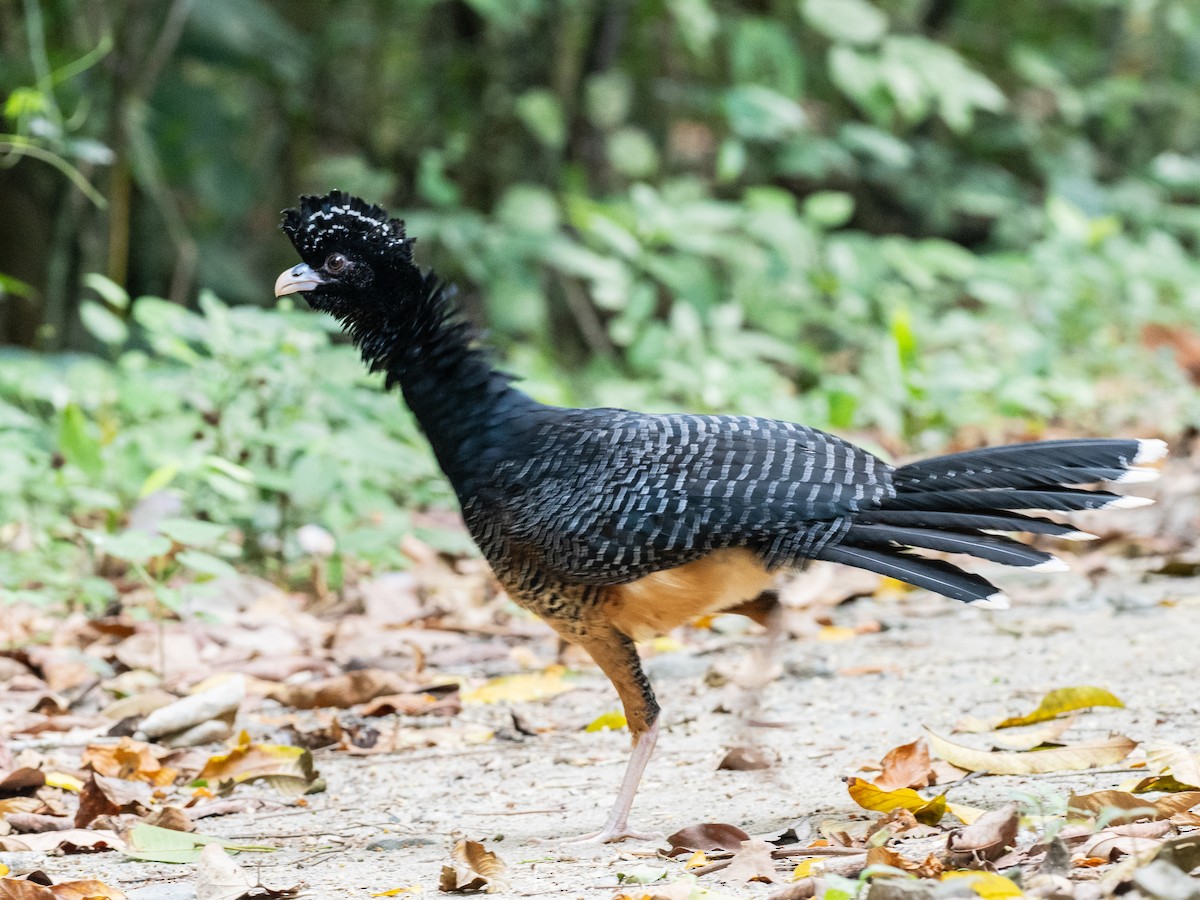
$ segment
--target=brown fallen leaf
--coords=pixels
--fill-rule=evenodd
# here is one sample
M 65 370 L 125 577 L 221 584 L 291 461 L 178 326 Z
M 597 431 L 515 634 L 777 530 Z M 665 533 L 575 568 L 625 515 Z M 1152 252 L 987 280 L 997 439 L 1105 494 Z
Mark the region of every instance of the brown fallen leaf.
M 509 890 L 507 866 L 496 854 L 487 850 L 480 842 L 461 840 L 454 846 L 453 855 L 459 866 L 443 866 L 439 883 L 439 890 L 446 892 L 466 893 L 484 890 L 490 893 Z
M 314 766 L 311 751 L 300 747 L 252 743 L 247 732 L 242 731 L 236 744 L 226 753 L 210 757 L 199 774 L 197 779 L 228 785 L 267 780 L 277 789 L 289 795 L 299 795 L 312 790 L 318 783 L 318 775 Z
M 98 817 L 117 815 L 123 812 L 132 812 L 138 815 L 146 814 L 153 801 L 152 791 L 149 784 L 94 774 L 81 791 L 79 805 L 75 818 L 75 827 L 85 827 Z
M 1047 750 L 1023 752 L 1007 751 L 984 751 L 952 742 L 925 728 L 931 751 L 951 763 L 967 770 L 1002 775 L 1024 775 L 1092 768 L 1113 764 L 1122 760 L 1137 746 L 1137 742 L 1120 735 L 1101 740 L 1086 742 Z
M 890 812 L 897 809 L 908 809 L 920 823 L 935 826 L 946 812 L 946 798 L 944 793 L 927 800 L 912 789 L 904 788 L 890 791 L 886 791 L 863 779 L 852 777 L 847 780 L 847 789 L 852 799 L 864 809 L 881 812 Z
M 743 841 L 724 870 L 722 878 L 735 883 L 762 882 L 771 883 L 775 881 L 775 865 L 772 857 L 773 845 L 765 841 L 754 839 Z
M 1147 758 L 1151 767 L 1161 775 L 1168 774 L 1177 782 L 1193 790 L 1200 789 L 1200 755 L 1179 744 L 1164 742 L 1153 742 L 1146 745 Z
M 190 832 L 195 831 L 195 826 L 186 812 L 178 807 L 166 806 L 153 811 L 143 818 L 146 824 L 175 831 Z
M 1074 859 L 1100 858 L 1112 861 L 1122 856 L 1142 853 L 1161 844 L 1163 838 L 1174 829 L 1168 821 L 1135 823 L 1109 827 L 1098 832 L 1076 849 Z
M 397 673 L 379 669 L 361 669 L 331 677 L 293 685 L 289 684 L 281 685 L 269 692 L 268 696 L 284 705 L 299 709 L 309 709 L 326 707 L 347 708 L 368 702 L 382 696 L 403 694 L 411 684 Z
M 1104 790 L 1087 794 L 1072 794 L 1068 801 L 1068 813 L 1085 816 L 1103 815 L 1111 825 L 1131 823 L 1141 819 L 1159 820 L 1170 818 L 1200 805 L 1200 790 L 1170 794 L 1154 801 L 1124 791 L 1114 790 Z
M 4 819 L 15 833 L 41 833 L 49 831 L 61 831 L 74 827 L 72 818 L 64 816 L 57 816 L 41 814 L 16 812 L 7 815 Z
M 668 855 L 673 857 L 698 851 L 707 853 L 720 850 L 727 851 L 738 851 L 744 842 L 750 840 L 750 836 L 737 826 L 720 823 L 706 823 L 685 827 L 666 838 L 672 847 Z
M 928 748 L 924 740 L 919 740 L 894 748 L 887 753 L 881 762 L 882 771 L 880 775 L 874 779 L 875 786 L 886 792 L 904 788 L 920 789 L 934 784 L 936 776 L 933 771 Z
M 102 775 L 143 782 L 159 787 L 171 785 L 178 774 L 176 770 L 162 765 L 153 748 L 147 743 L 123 736 L 116 745 L 93 744 L 86 747 L 81 755 L 81 765 Z
M 59 851 L 66 853 L 103 852 L 101 851 L 123 849 L 124 843 L 115 832 L 103 830 L 74 828 L 60 831 L 21 835 L 19 839 L 11 837 L 0 838 L 5 850 L 12 852 L 29 851 L 41 853 L 48 853 Z
M 42 805 L 41 801 L 35 797 L 13 797 L 0 800 L 0 817 L 6 818 L 13 814 L 30 813 L 40 808 Z
M 22 767 L 0 775 L 0 797 L 8 797 L 31 794 L 45 784 L 45 774 L 39 769 L 28 767 Z
M 48 887 L 23 879 L 5 877 L 0 879 L 0 900 L 55 900 L 54 894 Z
M 777 762 L 778 758 L 776 754 L 768 748 L 759 746 L 736 746 L 729 749 L 718 764 L 718 770 L 751 771 L 769 769 Z
M 997 859 L 1016 845 L 1019 823 L 1019 816 L 1015 805 L 1009 804 L 997 810 L 986 813 L 972 824 L 953 831 L 947 836 L 947 849 L 957 861 L 962 862 Z
M 945 869 L 944 865 L 935 855 L 930 854 L 922 861 L 911 860 L 884 846 L 869 848 L 866 858 L 866 867 L 887 866 L 919 878 L 938 878 Z
M 83 880 L 60 883 L 49 888 L 55 900 L 126 900 L 126 895 L 123 891 L 96 880 Z
M 461 712 L 462 706 L 457 690 L 448 696 L 438 697 L 428 693 L 412 693 L 390 694 L 377 697 L 366 704 L 358 711 L 360 715 L 367 717 L 376 717 L 397 714 L 411 716 L 454 716 Z

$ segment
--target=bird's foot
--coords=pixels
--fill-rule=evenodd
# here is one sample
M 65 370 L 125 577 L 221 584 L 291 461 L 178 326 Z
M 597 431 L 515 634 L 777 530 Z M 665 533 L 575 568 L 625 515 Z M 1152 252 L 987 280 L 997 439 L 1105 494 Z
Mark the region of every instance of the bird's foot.
M 641 832 L 632 830 L 622 824 L 617 826 L 608 826 L 597 832 L 566 840 L 565 843 L 572 844 L 596 844 L 617 843 L 628 839 L 644 841 L 665 841 L 665 835 L 660 832 Z

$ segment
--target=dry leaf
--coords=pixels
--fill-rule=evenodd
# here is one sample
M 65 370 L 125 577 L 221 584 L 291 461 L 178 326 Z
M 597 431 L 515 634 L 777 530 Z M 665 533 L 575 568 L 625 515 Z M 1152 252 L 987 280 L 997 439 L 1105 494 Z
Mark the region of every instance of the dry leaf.
M 111 887 L 102 882 L 95 880 L 83 880 L 60 883 L 52 886 L 50 890 L 55 900 L 126 900 L 126 894 L 118 888 Z
M 390 694 L 377 697 L 366 704 L 357 712 L 364 717 L 376 717 L 397 714 L 411 716 L 455 716 L 461 711 L 462 705 L 457 690 L 447 696 L 439 697 L 429 693 L 412 693 Z
M 673 857 L 692 852 L 734 851 L 739 850 L 744 842 L 750 840 L 750 836 L 737 826 L 719 823 L 706 823 L 689 826 L 674 833 L 667 838 L 671 846 L 671 850 L 668 855 Z
M 54 895 L 49 888 L 24 879 L 6 878 L 0 878 L 0 900 L 55 900 Z
M 101 775 L 136 781 L 142 781 L 160 787 L 172 784 L 178 773 L 174 769 L 162 766 L 152 747 L 147 743 L 123 737 L 116 745 L 90 745 L 82 752 L 81 765 L 85 768 L 89 768 Z
M 941 877 L 941 881 L 950 881 L 960 879 L 967 879 L 971 889 L 975 894 L 984 900 L 1006 900 L 1026 896 L 1021 888 L 1011 880 L 995 873 L 975 870 L 957 870 L 943 873 Z
M 475 689 L 464 692 L 461 699 L 464 704 L 488 704 L 502 702 L 517 703 L 545 699 L 573 689 L 575 685 L 564 678 L 566 671 L 565 666 L 551 666 L 539 673 L 524 673 L 496 678 Z
M 925 729 L 931 751 L 949 762 L 964 769 L 1001 775 L 1024 775 L 1092 768 L 1122 761 L 1138 744 L 1125 736 L 1115 736 L 1107 739 L 1076 744 L 1047 750 L 1023 752 L 1005 751 L 983 751 L 952 742 Z
M 907 859 L 898 853 L 884 846 L 870 848 L 867 853 L 866 860 L 867 869 L 874 866 L 888 866 L 919 878 L 938 878 L 944 869 L 944 865 L 932 854 L 927 855 L 926 859 L 920 862 Z
M 928 800 L 912 790 L 906 788 L 890 791 L 886 791 L 862 779 L 851 777 L 847 782 L 847 788 L 852 799 L 862 808 L 880 812 L 888 812 L 898 809 L 908 809 L 922 824 L 933 825 L 938 823 L 946 811 L 946 801 L 944 793 Z
M 461 840 L 454 846 L 453 855 L 460 865 L 456 867 L 443 865 L 438 889 L 445 892 L 474 892 L 484 890 L 490 893 L 509 890 L 507 866 L 496 854 L 487 850 L 480 842 Z
M 220 783 L 239 784 L 267 778 L 277 789 L 289 794 L 301 794 L 311 789 L 319 780 L 314 766 L 311 751 L 300 747 L 251 743 L 248 733 L 242 731 L 237 744 L 228 752 L 210 757 L 199 774 L 198 779 Z
M 212 721 L 228 718 L 231 722 L 245 696 L 245 680 L 241 675 L 235 675 L 208 689 L 184 698 L 152 712 L 140 723 L 138 736 L 152 739 L 180 733 Z
M 1015 805 L 1010 804 L 997 810 L 987 813 L 970 825 L 953 831 L 947 836 L 947 848 L 955 857 L 965 857 L 971 860 L 995 860 L 1016 845 L 1019 822 L 1019 818 Z
M 144 820 L 146 824 L 175 831 L 190 832 L 194 831 L 195 827 L 188 814 L 178 807 L 168 806 L 153 811 L 150 815 L 146 816 Z
M 769 769 L 777 762 L 778 756 L 769 748 L 758 746 L 738 746 L 730 749 L 724 756 L 718 765 L 718 770 L 748 771 Z
M 994 727 L 1004 728 L 1028 725 L 1052 719 L 1063 713 L 1100 706 L 1124 708 L 1124 704 L 1113 694 L 1102 688 L 1085 686 L 1056 689 L 1050 692 L 1045 696 L 1035 710 L 1026 715 L 1004 719 Z
M 1075 850 L 1075 859 L 1097 857 L 1111 862 L 1121 856 L 1141 853 L 1160 845 L 1163 837 L 1172 831 L 1173 826 L 1167 821 L 1128 824 L 1106 828 L 1097 833 Z
M 765 841 L 753 839 L 741 842 L 740 848 L 734 854 L 728 866 L 724 870 L 722 874 L 726 880 L 737 883 L 745 883 L 757 881 L 770 883 L 775 881 L 775 865 L 772 857 L 773 845 Z
M 1148 762 L 1160 775 L 1168 773 L 1178 782 L 1193 790 L 1200 789 L 1200 756 L 1181 745 L 1164 742 L 1150 742 L 1146 747 Z
M 348 708 L 388 695 L 405 694 L 411 683 L 396 673 L 379 669 L 361 669 L 332 677 L 293 685 L 280 685 L 269 692 L 268 696 L 284 705 L 299 709 L 328 708 Z
M 628 723 L 624 713 L 617 711 L 612 711 L 602 714 L 586 726 L 584 730 L 589 733 L 607 730 L 620 730 L 626 728 Z
M 143 815 L 153 803 L 152 789 L 148 784 L 94 774 L 83 788 L 75 818 L 76 827 L 85 827 L 100 816 L 111 816 L 126 812 Z
M 1025 727 L 1009 732 L 995 732 L 988 735 L 988 740 L 999 749 L 1015 751 L 1028 751 L 1056 740 L 1075 723 L 1074 716 L 1054 719 L 1040 723 L 1035 727 Z
M 95 852 L 123 849 L 124 843 L 115 832 L 105 830 L 72 828 L 65 830 L 33 834 L 24 834 L 18 839 L 12 838 L 0 839 L 10 844 L 5 849 L 12 851 L 31 851 L 41 853 L 51 853 L 59 850 L 65 853 Z
M 894 748 L 886 754 L 881 763 L 882 770 L 880 775 L 874 779 L 874 785 L 884 791 L 891 791 L 904 788 L 917 789 L 927 787 L 935 783 L 935 777 L 926 743 L 921 738 L 911 743 Z
M 210 842 L 200 852 L 195 875 L 196 900 L 240 900 L 257 884 L 246 871 L 236 864 L 220 844 Z
M 1143 819 L 1159 820 L 1166 819 L 1187 811 L 1200 804 L 1200 790 L 1171 794 L 1154 801 L 1119 790 L 1105 790 L 1081 795 L 1072 794 L 1068 802 L 1068 812 L 1086 816 L 1103 815 L 1110 824 L 1124 824 Z
M 28 767 L 23 767 L 7 773 L 0 777 L 0 797 L 7 797 L 30 794 L 45 785 L 45 774 L 39 769 Z

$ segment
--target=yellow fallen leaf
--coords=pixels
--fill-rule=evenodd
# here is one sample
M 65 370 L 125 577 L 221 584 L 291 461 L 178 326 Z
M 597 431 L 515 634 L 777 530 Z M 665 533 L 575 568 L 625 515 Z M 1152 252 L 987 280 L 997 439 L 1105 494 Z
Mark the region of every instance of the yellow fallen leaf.
M 925 733 L 932 752 L 953 765 L 975 772 L 984 772 L 1000 775 L 1024 775 L 1085 769 L 1114 764 L 1122 760 L 1137 746 L 1137 742 L 1120 735 L 1109 738 L 1040 751 L 985 751 L 955 743 L 937 735 L 926 728 Z
M 963 824 L 968 825 L 972 824 L 988 811 L 968 805 L 947 803 L 946 806 L 946 811 L 960 820 Z
M 208 759 L 197 778 L 212 783 L 243 783 L 265 779 L 282 792 L 296 795 L 303 794 L 319 782 L 310 750 L 295 746 L 252 743 L 247 732 L 242 731 L 235 746 L 226 753 L 214 755 Z
M 1042 722 L 1033 727 L 1022 727 L 1011 732 L 992 732 L 988 739 L 997 749 L 1019 751 L 1028 751 L 1045 744 L 1056 742 L 1060 736 L 1074 724 L 1075 717 L 1069 716 Z
M 817 640 L 828 642 L 838 642 L 852 639 L 858 635 L 858 632 L 851 628 L 840 626 L 824 626 L 819 631 L 817 635 Z
M 585 727 L 585 732 L 595 732 L 605 730 L 619 730 L 627 727 L 627 718 L 620 712 L 614 711 L 610 711 L 599 716 Z
M 997 724 L 996 728 L 1006 728 L 1032 724 L 1052 719 L 1063 713 L 1099 706 L 1124 708 L 1123 702 L 1109 691 L 1099 687 L 1079 686 L 1054 690 L 1045 695 L 1036 709 L 1032 712 L 1023 716 L 1006 718 Z
M 822 870 L 819 867 L 823 864 L 823 860 L 818 858 L 812 858 L 801 861 L 794 869 L 791 876 L 791 881 L 799 881 L 817 874 Z
M 407 893 L 419 893 L 423 891 L 423 887 L 418 884 L 409 886 L 399 887 L 381 892 L 369 894 L 372 897 L 389 897 L 400 896 Z
M 8 875 L 10 871 L 9 867 L 2 863 L 0 863 L 0 877 Z
M 970 879 L 969 886 L 977 895 L 985 900 L 1005 900 L 1024 896 L 1021 888 L 1009 879 L 995 873 L 983 872 L 976 870 L 955 870 L 943 873 L 941 877 L 943 881 L 958 879 Z
M 848 790 L 853 800 L 862 808 L 874 811 L 887 812 L 902 808 L 910 811 L 920 823 L 935 826 L 947 810 L 946 799 L 944 793 L 928 800 L 910 788 L 904 788 L 892 791 L 885 791 L 863 779 L 850 778 L 847 783 Z
M 45 773 L 45 785 L 73 792 L 80 792 L 85 784 L 78 778 L 62 772 L 51 771 Z
M 576 685 L 564 679 L 565 666 L 551 666 L 539 673 L 525 673 L 495 678 L 476 688 L 463 693 L 461 697 L 463 704 L 489 704 L 503 702 L 517 703 L 544 699 L 572 689 Z
M 659 636 L 652 639 L 649 643 L 652 650 L 656 653 L 664 653 L 677 652 L 683 649 L 683 645 L 677 639 L 667 636 Z
M 688 859 L 685 864 L 685 869 L 693 869 L 702 867 L 708 865 L 709 861 L 707 857 L 703 851 L 695 851 Z

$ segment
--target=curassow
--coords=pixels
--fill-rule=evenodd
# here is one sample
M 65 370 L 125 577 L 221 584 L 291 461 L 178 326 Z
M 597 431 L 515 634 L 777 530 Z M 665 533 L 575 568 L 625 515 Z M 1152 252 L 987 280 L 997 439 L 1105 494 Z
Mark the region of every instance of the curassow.
M 457 494 L 468 529 L 511 597 L 589 653 L 616 687 L 635 745 L 614 808 L 595 841 L 642 837 L 627 828 L 627 815 L 658 734 L 659 708 L 633 642 L 709 613 L 734 611 L 764 622 L 778 604 L 772 585 L 777 574 L 818 559 L 870 570 L 977 606 L 1004 609 L 1009 600 L 983 577 L 913 551 L 955 552 L 1014 567 L 1062 569 L 1057 558 L 998 533 L 1017 532 L 1086 540 L 1090 535 L 1024 510 L 1067 511 L 1139 505 L 1148 501 L 1078 486 L 1151 479 L 1155 470 L 1138 467 L 1163 457 L 1167 446 L 1159 440 L 1079 439 L 996 447 L 932 458 L 897 468 L 844 440 L 800 424 L 741 416 L 644 414 L 621 409 L 572 409 L 541 405 L 514 387 L 510 376 L 496 369 L 434 274 L 418 268 L 402 222 L 350 195 L 336 191 L 324 197 L 303 197 L 299 209 L 285 212 L 282 226 L 304 262 L 280 274 L 274 294 L 303 293 L 311 306 L 340 319 L 371 370 L 385 372 L 387 388 L 399 386 Z

